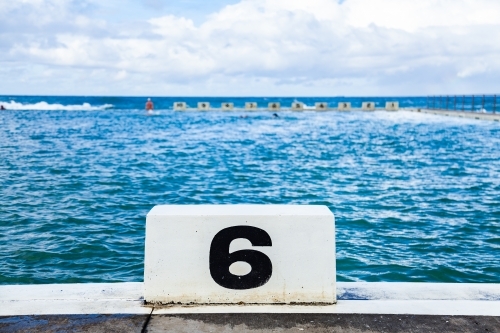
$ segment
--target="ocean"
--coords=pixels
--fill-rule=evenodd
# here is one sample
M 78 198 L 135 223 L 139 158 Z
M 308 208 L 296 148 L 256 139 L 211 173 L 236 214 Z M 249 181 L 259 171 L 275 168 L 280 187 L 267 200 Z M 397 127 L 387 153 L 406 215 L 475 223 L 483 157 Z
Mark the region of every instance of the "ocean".
M 286 109 L 296 100 L 311 106 L 316 102 L 326 102 L 333 107 L 339 102 L 350 101 L 356 109 L 364 101 L 372 101 L 382 108 L 386 101 L 398 101 L 401 107 L 425 107 L 426 97 L 225 98 L 203 97 L 151 97 L 155 105 L 154 117 L 144 113 L 145 97 L 88 97 L 0 96 L 0 104 L 9 109 L 0 113 L 0 284 L 28 284 L 143 281 L 145 215 L 157 204 L 325 204 L 336 216 L 337 262 L 337 280 L 343 281 L 453 282 L 499 283 L 500 276 L 500 123 L 415 113 L 407 111 L 295 112 Z M 233 102 L 237 110 L 225 112 L 220 110 L 179 112 L 172 110 L 173 102 L 184 101 L 193 108 L 197 102 L 208 102 L 217 107 L 226 102 Z M 280 102 L 285 109 L 277 112 L 278 118 L 264 108 L 270 102 Z M 260 109 L 252 112 L 241 109 L 245 102 L 257 102 Z

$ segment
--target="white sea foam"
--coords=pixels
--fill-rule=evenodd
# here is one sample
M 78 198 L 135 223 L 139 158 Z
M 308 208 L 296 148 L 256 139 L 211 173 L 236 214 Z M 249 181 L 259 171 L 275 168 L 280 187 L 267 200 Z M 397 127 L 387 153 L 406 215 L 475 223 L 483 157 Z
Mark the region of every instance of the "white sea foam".
M 114 107 L 112 104 L 106 104 L 97 106 L 93 106 L 88 103 L 77 105 L 50 104 L 44 101 L 32 104 L 26 104 L 20 103 L 13 101 L 6 102 L 4 101 L 0 101 L 0 105 L 2 105 L 8 110 L 32 110 L 53 111 L 53 110 L 57 111 L 61 110 L 68 111 L 92 111 L 103 110 Z

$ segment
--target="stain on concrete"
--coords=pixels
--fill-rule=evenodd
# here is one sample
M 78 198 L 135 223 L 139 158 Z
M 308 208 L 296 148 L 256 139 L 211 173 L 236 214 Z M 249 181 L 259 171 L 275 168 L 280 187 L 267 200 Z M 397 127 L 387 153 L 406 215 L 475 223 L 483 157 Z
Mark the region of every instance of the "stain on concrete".
M 460 316 L 389 315 L 361 314 L 207 314 L 188 314 L 184 315 L 153 315 L 148 323 L 148 315 L 68 315 L 46 316 L 22 316 L 0 317 L 0 333 L 27 332 L 33 333 L 44 332 L 63 332 L 120 333 L 137 332 L 160 333 L 164 332 L 181 333 L 201 332 L 226 333 L 234 332 L 243 333 L 266 333 L 270 332 L 291 333 L 307 332 L 316 333 L 336 332 L 343 333 L 426 333 L 430 332 L 451 333 L 479 332 L 488 333 L 500 333 L 500 317 Z
M 58 332 L 70 333 L 77 332 L 108 333 L 136 333 L 141 333 L 149 315 L 121 315 L 67 315 L 41 316 L 22 316 L 0 317 L 0 333 L 19 333 Z
M 500 317 L 448 316 L 398 315 L 330 314 L 200 314 L 196 315 L 153 315 L 145 331 L 149 333 L 174 332 L 178 333 L 199 332 L 218 332 L 261 333 L 274 332 L 289 333 L 293 332 L 297 333 L 302 331 L 316 333 L 330 332 L 351 333 L 394 333 L 441 332 L 446 333 L 477 332 L 500 333 Z

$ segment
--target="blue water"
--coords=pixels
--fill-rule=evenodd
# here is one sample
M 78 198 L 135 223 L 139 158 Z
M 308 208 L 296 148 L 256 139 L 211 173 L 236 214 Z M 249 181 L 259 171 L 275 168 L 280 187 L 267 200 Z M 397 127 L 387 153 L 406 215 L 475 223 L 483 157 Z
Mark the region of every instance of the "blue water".
M 186 101 L 193 106 L 199 101 L 232 102 L 242 107 L 245 101 L 292 103 L 293 98 L 152 98 L 157 108 L 156 116 L 146 116 L 143 109 L 145 98 L 76 97 L 0 97 L 0 102 L 17 110 L 0 111 L 0 284 L 142 281 L 143 275 L 144 226 L 146 213 L 156 204 L 325 204 L 336 216 L 338 281 L 353 281 L 500 282 L 500 123 L 406 112 L 279 112 L 279 118 L 264 110 L 249 112 L 241 111 L 175 112 L 170 109 L 173 101 Z M 340 100 L 353 102 L 399 100 L 403 106 L 424 106 L 425 98 L 296 98 L 311 106 L 316 101 L 326 101 L 333 105 Z

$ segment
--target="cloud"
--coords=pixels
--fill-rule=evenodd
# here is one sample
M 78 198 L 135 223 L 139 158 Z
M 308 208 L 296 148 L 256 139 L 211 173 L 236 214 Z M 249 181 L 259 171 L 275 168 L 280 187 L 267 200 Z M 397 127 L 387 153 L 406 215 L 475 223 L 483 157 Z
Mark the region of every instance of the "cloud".
M 195 24 L 191 19 L 170 14 L 119 25 L 93 18 L 95 3 L 64 0 L 24 0 L 0 5 L 0 13 L 12 17 L 5 23 L 10 29 L 0 33 L 0 64 L 15 64 L 16 72 L 0 72 L 4 79 L 17 81 L 21 77 L 38 82 L 43 74 L 43 80 L 51 80 L 55 86 L 68 87 L 68 80 L 88 80 L 88 85 L 82 84 L 76 86 L 90 91 L 73 91 L 68 93 L 95 93 L 96 86 L 111 86 L 110 90 L 97 89 L 100 93 L 123 94 L 140 94 L 149 92 L 204 95 L 245 95 L 270 94 L 285 95 L 386 94 L 408 94 L 457 93 L 500 90 L 500 83 L 493 78 L 500 73 L 500 61 L 497 56 L 500 50 L 500 2 L 493 0 L 347 0 L 341 3 L 335 0 L 243 0 L 211 14 L 200 24 Z M 19 11 L 24 11 L 30 17 L 43 17 L 26 25 L 19 23 Z
M 36 32 L 35 28 L 42 29 L 46 32 L 56 33 L 62 31 L 61 28 L 76 27 L 84 25 L 90 21 L 85 15 L 91 14 L 94 7 L 91 2 L 84 0 L 80 1 L 74 0 L 17 0 L 15 1 L 4 1 L 0 3 L 0 16 L 2 17 L 1 24 L 10 28 L 10 32 L 18 33 L 23 32 Z M 52 30 L 57 27 L 60 30 Z
M 348 0 L 345 4 L 348 23 L 354 27 L 366 27 L 372 24 L 382 27 L 397 29 L 413 32 L 426 27 L 465 27 L 473 25 L 477 25 L 498 24 L 498 15 L 500 12 L 500 2 L 495 0 L 421 0 L 417 1 L 397 0 Z

